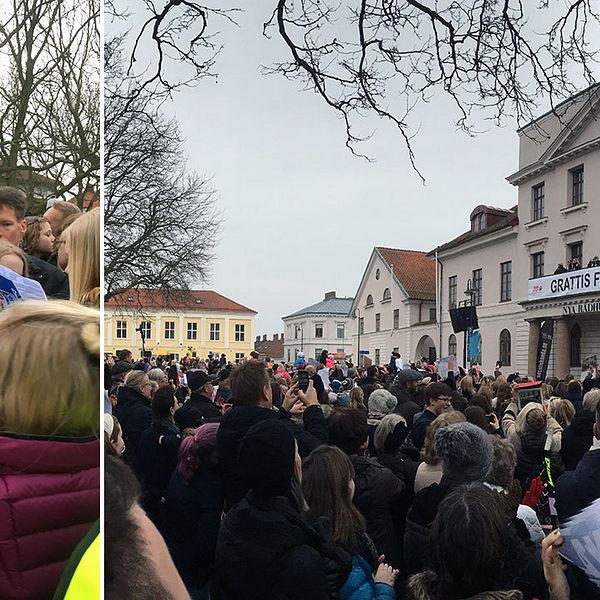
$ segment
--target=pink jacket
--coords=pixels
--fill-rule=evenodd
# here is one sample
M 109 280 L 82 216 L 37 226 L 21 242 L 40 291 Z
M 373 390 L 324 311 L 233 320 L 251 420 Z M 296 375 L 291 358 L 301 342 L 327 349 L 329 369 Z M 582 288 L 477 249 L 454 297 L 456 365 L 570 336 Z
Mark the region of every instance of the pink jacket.
M 100 443 L 97 439 L 74 440 L 0 433 L 0 596 L 3 600 L 48 599 L 52 597 L 70 555 L 99 516 L 100 502 Z

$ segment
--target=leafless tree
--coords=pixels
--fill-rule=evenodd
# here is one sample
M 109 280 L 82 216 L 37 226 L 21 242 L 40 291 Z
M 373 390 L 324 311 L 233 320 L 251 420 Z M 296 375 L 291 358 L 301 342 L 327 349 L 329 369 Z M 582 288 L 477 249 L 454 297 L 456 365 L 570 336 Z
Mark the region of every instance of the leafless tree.
M 183 140 L 176 120 L 167 118 L 160 110 L 161 95 L 154 95 L 149 87 L 140 86 L 138 80 L 128 77 L 121 65 L 120 38 L 115 38 L 105 46 L 105 129 L 104 133 L 105 195 L 105 300 L 133 288 L 158 288 L 166 291 L 187 289 L 191 284 L 206 281 L 218 236 L 220 223 L 215 194 L 208 181 L 187 167 Z
M 290 50 L 290 58 L 269 68 L 269 73 L 280 73 L 291 80 L 298 80 L 315 93 L 344 120 L 347 147 L 356 154 L 358 145 L 369 136 L 356 133 L 357 123 L 364 115 L 371 114 L 391 123 L 403 137 L 411 163 L 416 168 L 410 137 L 418 130 L 410 117 L 414 106 L 428 102 L 436 92 L 449 95 L 457 109 L 457 126 L 472 134 L 475 123 L 483 117 L 499 123 L 508 114 L 514 115 L 519 125 L 531 120 L 542 100 L 553 108 L 562 100 L 595 81 L 599 46 L 599 8 L 595 0 L 568 0 L 562 8 L 549 0 L 525 3 L 521 0 L 358 0 L 277 0 L 277 4 L 263 31 L 268 35 L 274 28 Z
M 0 80 L 0 177 L 4 183 L 24 187 L 31 197 L 41 182 L 55 197 L 76 198 L 82 208 L 87 190 L 98 190 L 100 157 L 99 88 L 99 2 L 95 0 L 50 2 L 46 0 L 12 0 L 10 8 L 0 20 L 0 60 L 4 66 Z

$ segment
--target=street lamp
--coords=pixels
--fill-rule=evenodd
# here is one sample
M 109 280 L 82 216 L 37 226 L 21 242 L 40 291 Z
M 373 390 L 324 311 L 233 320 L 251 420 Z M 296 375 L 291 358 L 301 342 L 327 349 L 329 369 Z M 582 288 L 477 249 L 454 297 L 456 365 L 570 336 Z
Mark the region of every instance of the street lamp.
M 468 307 L 474 307 L 474 296 L 478 294 L 478 290 L 474 289 L 472 286 L 471 279 L 467 279 L 467 286 L 464 292 L 464 296 L 468 296 L 468 300 L 466 300 L 459 302 L 459 306 Z M 464 367 L 468 372 L 467 363 L 467 336 L 468 328 L 463 331 L 463 363 Z
M 140 326 L 136 328 L 136 331 L 140 333 L 141 338 L 142 342 L 142 357 L 145 357 L 145 327 L 141 327 L 143 322 L 140 322 Z
M 357 319 L 357 312 L 358 314 L 357 337 L 357 367 L 360 367 L 360 314 L 360 310 L 357 306 L 353 312 L 353 317 Z

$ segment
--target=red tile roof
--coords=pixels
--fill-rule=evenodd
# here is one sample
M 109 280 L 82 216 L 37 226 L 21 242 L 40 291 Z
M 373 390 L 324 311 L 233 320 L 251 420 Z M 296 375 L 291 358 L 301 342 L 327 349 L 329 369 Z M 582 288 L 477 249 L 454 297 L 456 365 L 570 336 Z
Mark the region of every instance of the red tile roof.
M 389 265 L 393 265 L 393 270 L 396 277 L 407 292 L 409 298 L 425 300 L 435 300 L 436 296 L 435 263 L 425 252 L 410 250 L 377 247 L 378 252 Z
M 166 291 L 155 289 L 146 289 L 141 288 L 118 294 L 108 300 L 104 305 L 109 308 L 163 309 L 238 312 L 248 312 L 258 314 L 254 311 L 216 292 L 207 290 L 191 290 L 187 291 L 179 290 Z

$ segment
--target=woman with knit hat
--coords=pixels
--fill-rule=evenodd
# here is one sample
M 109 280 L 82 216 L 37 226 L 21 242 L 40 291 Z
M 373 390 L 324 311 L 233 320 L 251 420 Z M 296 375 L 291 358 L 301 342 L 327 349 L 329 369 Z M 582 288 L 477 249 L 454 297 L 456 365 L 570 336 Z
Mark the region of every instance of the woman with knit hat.
M 259 422 L 250 428 L 241 443 L 239 458 L 249 491 L 243 500 L 230 510 L 221 525 L 216 548 L 215 585 L 228 600 L 305 600 L 329 600 L 335 598 L 349 575 L 351 566 L 350 556 L 314 527 L 308 524 L 303 514 L 307 506 L 300 489 L 302 473 L 296 442 L 290 430 L 277 420 L 269 419 Z

